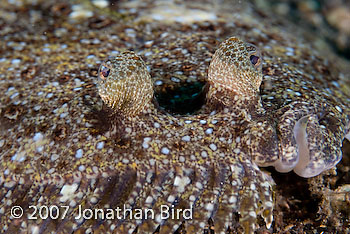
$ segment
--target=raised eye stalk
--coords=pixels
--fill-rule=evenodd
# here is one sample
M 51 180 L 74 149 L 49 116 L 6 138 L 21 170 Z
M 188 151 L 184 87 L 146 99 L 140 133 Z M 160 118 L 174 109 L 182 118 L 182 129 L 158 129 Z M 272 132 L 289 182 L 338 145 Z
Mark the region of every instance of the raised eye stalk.
M 133 116 L 137 115 L 145 109 L 151 101 L 153 94 L 153 84 L 149 73 L 143 60 L 138 55 L 130 51 L 122 53 L 114 58 L 106 61 L 100 66 L 98 74 L 99 74 L 99 94 L 105 104 L 121 115 L 126 116 Z
M 215 53 L 210 64 L 208 72 L 208 80 L 210 87 L 207 97 L 208 100 L 218 100 L 224 104 L 228 104 L 223 99 L 222 95 L 229 96 L 229 100 L 235 99 L 233 100 L 243 99 L 248 100 L 250 99 L 255 101 L 262 81 L 262 71 L 261 73 L 262 61 L 261 54 L 258 48 L 252 44 L 246 43 L 236 37 L 232 37 L 221 43 L 221 44 Z

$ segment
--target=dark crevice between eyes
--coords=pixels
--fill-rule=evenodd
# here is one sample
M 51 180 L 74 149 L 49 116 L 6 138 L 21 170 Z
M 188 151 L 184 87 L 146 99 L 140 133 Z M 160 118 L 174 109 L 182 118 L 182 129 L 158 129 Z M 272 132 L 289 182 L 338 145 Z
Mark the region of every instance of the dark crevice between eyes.
M 160 108 L 167 112 L 171 114 L 186 115 L 192 114 L 199 110 L 203 106 L 205 102 L 205 94 L 202 90 L 205 83 L 201 82 L 196 82 L 188 84 L 184 84 L 179 87 L 168 87 L 159 91 L 155 91 L 155 97 L 157 101 Z

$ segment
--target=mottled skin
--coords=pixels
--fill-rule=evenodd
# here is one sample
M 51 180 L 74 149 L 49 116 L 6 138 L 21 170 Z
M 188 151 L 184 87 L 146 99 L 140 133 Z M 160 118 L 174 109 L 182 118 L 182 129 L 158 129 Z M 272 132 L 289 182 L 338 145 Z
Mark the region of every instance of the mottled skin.
M 99 94 L 107 105 L 114 110 L 115 123 L 113 123 L 115 135 L 110 137 L 130 139 L 132 145 L 138 145 L 137 141 L 142 140 L 141 149 L 137 149 L 134 154 L 141 154 L 137 167 L 140 173 L 147 172 L 153 180 L 145 181 L 139 177 L 141 187 L 135 195 L 131 195 L 132 206 L 152 208 L 158 210 L 160 205 L 169 205 L 176 204 L 181 207 L 194 207 L 195 219 L 188 222 L 189 230 L 204 230 L 208 219 L 212 218 L 215 224 L 213 228 L 219 233 L 232 226 L 232 214 L 240 213 L 240 224 L 244 227 L 246 234 L 254 231 L 257 214 L 262 214 L 269 227 L 272 221 L 272 181 L 269 176 L 262 173 L 251 159 L 251 151 L 255 151 L 255 146 L 249 143 L 250 137 L 258 137 L 258 131 L 254 131 L 255 126 L 262 126 L 261 122 L 254 122 L 254 117 L 259 118 L 261 108 L 258 90 L 262 79 L 260 54 L 255 46 L 243 42 L 237 38 L 230 38 L 221 45 L 215 54 L 209 69 L 209 90 L 207 96 L 207 103 L 202 112 L 209 112 L 191 116 L 172 116 L 156 108 L 149 97 L 153 96 L 152 83 L 145 65 L 139 57 L 132 52 L 125 52 L 101 65 L 99 72 Z M 121 104 L 129 94 L 131 88 L 141 95 L 131 95 L 135 99 L 128 105 Z M 169 227 L 175 231 L 172 221 L 163 221 L 167 227 L 160 228 L 161 232 L 167 233 Z M 155 230 L 155 225 L 139 227 L 142 232 Z M 134 67 L 137 61 L 141 63 L 134 73 Z M 140 191 L 144 193 L 138 198 L 134 197 Z M 134 162 L 135 158 L 122 158 Z M 156 170 L 160 176 L 157 180 Z M 271 126 L 263 126 L 267 130 Z M 131 144 L 128 149 L 132 149 Z
M 314 152 L 332 152 L 332 154 L 318 155 L 322 166 L 326 156 L 328 166 L 333 165 L 339 160 L 339 147 L 349 127 L 348 114 L 339 112 L 335 104 L 336 97 L 328 99 L 323 96 L 316 102 L 294 96 L 287 98 L 277 111 L 269 112 L 263 110 L 257 90 L 261 81 L 259 73 L 259 63 L 251 63 L 250 54 L 255 54 L 258 49 L 237 39 L 233 39 L 233 46 L 243 47 L 235 58 L 245 61 L 234 68 L 235 73 L 228 73 L 242 82 L 231 84 L 226 89 L 225 82 L 221 89 L 215 87 L 217 74 L 226 70 L 216 68 L 223 65 L 222 61 L 212 63 L 209 74 L 208 102 L 199 115 L 183 117 L 169 115 L 158 109 L 150 101 L 151 91 L 147 71 L 144 64 L 139 57 L 129 52 L 124 53 L 118 58 L 125 62 L 121 68 L 112 66 L 108 76 L 101 77 L 101 84 L 131 78 L 136 87 L 147 87 L 142 95 L 126 96 L 130 90 L 141 91 L 127 86 L 122 90 L 114 90 L 109 95 L 118 101 L 106 101 L 116 112 L 107 118 L 113 128 L 103 136 L 115 144 L 113 152 L 105 152 L 109 157 L 83 171 L 77 170 L 73 173 L 66 172 L 65 165 L 73 165 L 63 157 L 56 159 L 57 166 L 55 171 L 49 173 L 34 160 L 28 164 L 21 164 L 20 152 L 16 163 L 8 157 L 4 159 L 5 168 L 18 173 L 1 173 L 1 197 L 3 201 L 1 222 L 9 234 L 19 229 L 19 222 L 9 220 L 9 207 L 14 204 L 48 204 L 69 205 L 74 208 L 79 203 L 85 208 L 122 207 L 124 203 L 138 208 L 153 207 L 157 214 L 160 205 L 173 204 L 177 207 L 187 208 L 194 203 L 194 219 L 184 223 L 188 233 L 201 233 L 205 228 L 214 229 L 217 234 L 229 228 L 235 229 L 237 216 L 240 215 L 239 223 L 245 228 L 245 232 L 250 233 L 255 229 L 257 214 L 262 214 L 268 226 L 271 224 L 273 203 L 271 186 L 274 182 L 255 165 L 276 165 L 277 168 L 287 165 L 285 171 L 293 169 L 288 160 L 295 162 L 297 146 L 294 137 L 294 127 L 296 122 L 305 130 L 305 116 L 311 115 L 306 126 Z M 65 220 L 26 220 L 26 225 L 20 228 L 23 232 L 32 231 L 68 233 L 76 229 L 80 231 L 96 229 L 101 232 L 126 233 L 140 223 L 133 221 L 129 222 L 117 221 L 75 220 L 71 213 Z M 152 232 L 161 224 L 160 232 L 166 233 L 179 227 L 181 221 L 171 219 L 160 223 L 158 219 L 144 221 L 138 229 L 140 233 Z M 137 62 L 142 63 L 134 69 L 144 75 L 138 76 L 129 75 L 128 65 L 134 66 Z M 328 127 L 325 131 L 316 121 L 316 117 L 322 117 L 323 124 Z M 118 69 L 124 72 L 120 78 L 113 75 Z M 103 66 L 116 65 L 116 61 L 112 59 Z M 236 73 L 249 74 L 249 81 Z M 281 81 L 273 81 L 281 87 L 288 87 Z M 43 141 L 35 144 L 47 144 L 45 137 Z M 297 130 L 302 136 L 303 131 Z M 299 88 L 296 83 L 295 91 Z
M 106 61 L 99 71 L 101 80 L 104 85 L 104 88 L 100 90 L 99 94 L 104 102 L 120 114 L 130 116 L 137 114 L 141 111 L 145 103 L 149 103 L 153 96 L 153 88 L 151 78 L 149 74 L 144 71 L 144 61 L 132 52 L 124 52 L 122 58 L 116 58 L 111 61 Z M 110 98 L 110 92 L 119 97 L 116 101 Z M 106 81 L 107 77 L 103 76 L 103 69 L 109 72 L 104 75 L 108 76 L 108 82 Z
M 258 93 L 262 78 L 261 71 L 261 56 L 259 50 L 251 44 L 247 44 L 236 38 L 230 38 L 221 44 L 213 57 L 208 74 L 207 104 L 204 108 L 209 115 L 199 115 L 192 117 L 178 117 L 159 112 L 147 97 L 152 96 L 153 92 L 150 88 L 151 82 L 148 73 L 144 65 L 137 82 L 132 81 L 136 78 L 131 74 L 132 84 L 136 84 L 139 90 L 144 90 L 141 96 L 136 97 L 134 105 L 123 108 L 114 108 L 114 103 L 122 103 L 125 95 L 129 92 L 127 88 L 111 90 L 116 80 L 124 82 L 124 87 L 135 87 L 128 84 L 128 78 L 124 74 L 114 77 L 115 70 L 126 70 L 140 59 L 131 52 L 126 52 L 112 60 L 108 60 L 101 68 L 99 74 L 101 79 L 99 91 L 106 104 L 115 110 L 118 121 L 116 132 L 122 135 L 127 135 L 125 128 L 129 128 L 129 132 L 143 132 L 152 131 L 150 135 L 146 134 L 143 146 L 152 157 L 160 152 L 165 155 L 166 160 L 172 157 L 173 166 L 180 162 L 181 170 L 198 171 L 194 167 L 203 160 L 210 165 L 214 163 L 218 170 L 224 170 L 216 179 L 222 187 L 218 188 L 224 195 L 213 195 L 208 198 L 200 194 L 193 195 L 193 188 L 189 189 L 194 200 L 199 202 L 189 203 L 199 207 L 199 213 L 203 214 L 210 203 L 219 198 L 220 203 L 205 211 L 211 213 L 199 219 L 194 221 L 194 225 L 199 221 L 209 217 L 214 219 L 216 224 L 215 230 L 221 231 L 230 226 L 230 222 L 223 222 L 224 218 L 219 215 L 220 206 L 230 204 L 230 196 L 225 196 L 231 190 L 235 195 L 240 189 L 234 186 L 230 187 L 228 191 L 224 190 L 226 177 L 239 178 L 237 184 L 241 185 L 246 180 L 252 180 L 247 192 L 240 195 L 241 201 L 233 205 L 229 213 L 239 212 L 241 216 L 240 221 L 245 228 L 245 232 L 249 233 L 253 231 L 256 214 L 260 210 L 267 208 L 265 214 L 268 226 L 271 222 L 271 208 L 272 195 L 270 191 L 271 181 L 263 175 L 252 177 L 236 169 L 227 170 L 233 165 L 254 170 L 254 164 L 251 160 L 261 166 L 274 165 L 278 171 L 286 172 L 295 168 L 295 172 L 302 176 L 309 177 L 314 176 L 335 165 L 341 158 L 340 146 L 336 145 L 334 137 L 339 137 L 340 143 L 348 130 L 341 126 L 333 132 L 325 130 L 317 121 L 317 103 L 304 103 L 296 101 L 273 113 L 266 113 L 262 107 L 260 98 Z M 167 193 L 168 198 L 161 198 L 157 195 L 153 196 L 152 201 L 156 201 L 160 204 L 169 200 L 169 196 L 181 202 L 181 195 L 176 192 Z M 211 178 L 201 178 L 197 181 L 185 177 L 185 188 L 181 188 L 181 192 L 186 192 L 188 187 L 195 183 L 205 184 Z M 196 124 L 199 119 L 208 123 L 215 121 L 215 131 L 209 133 Z M 189 157 L 194 157 L 197 162 L 189 167 L 185 160 Z M 206 139 L 203 144 L 202 135 L 214 136 Z M 137 112 L 134 108 L 141 112 L 137 118 L 133 117 Z M 157 128 L 162 128 L 161 132 L 153 133 Z M 107 73 L 103 71 L 106 67 L 110 67 Z M 190 127 L 185 126 L 186 121 L 190 123 Z M 263 206 L 259 207 L 258 202 L 262 202 Z M 240 199 L 236 197 L 232 200 L 236 201 Z M 206 188 L 207 192 L 213 190 Z M 104 97 L 107 92 L 109 97 Z M 120 65 L 120 59 L 124 64 Z M 196 157 L 202 157 L 201 161 Z M 198 226 L 204 226 L 204 222 Z
M 211 13 L 216 10 L 219 20 L 213 19 L 190 23 L 155 21 L 136 21 L 141 16 L 147 16 L 147 10 L 155 8 L 153 4 L 146 3 L 138 7 L 134 3 L 143 1 L 115 1 L 113 9 L 107 8 L 104 15 L 97 14 L 72 23 L 69 14 L 74 11 L 70 1 L 2 1 L 0 19 L 2 42 L 0 64 L 0 133 L 0 219 L 1 233 L 71 233 L 73 229 L 78 233 L 116 233 L 118 221 L 75 220 L 72 215 L 80 204 L 85 208 L 120 207 L 130 197 L 142 194 L 140 208 L 148 193 L 159 194 L 159 205 L 168 197 L 166 193 L 174 192 L 180 180 L 175 181 L 173 173 L 166 177 L 167 171 L 158 169 L 168 167 L 178 174 L 183 173 L 175 165 L 189 164 L 186 156 L 171 161 L 159 151 L 149 155 L 143 146 L 153 148 L 167 144 L 162 129 L 155 128 L 153 122 L 146 122 L 143 126 L 132 123 L 141 129 L 150 128 L 150 132 L 136 131 L 134 139 L 113 130 L 106 132 L 109 126 L 116 126 L 123 118 L 126 126 L 132 126 L 123 116 L 110 116 L 100 109 L 102 102 L 96 87 L 98 66 L 109 56 L 116 55 L 116 51 L 134 50 L 146 61 L 157 91 L 172 86 L 178 86 L 187 82 L 204 81 L 211 58 L 217 47 L 215 42 L 223 40 L 230 35 L 237 35 L 261 48 L 264 59 L 262 64 L 263 80 L 260 91 L 263 109 L 244 110 L 250 114 L 231 118 L 244 120 L 247 124 L 243 126 L 226 121 L 215 122 L 185 122 L 188 134 L 194 133 L 190 140 L 201 137 L 196 143 L 187 144 L 188 136 L 168 146 L 171 151 L 181 152 L 182 145 L 198 154 L 193 160 L 195 171 L 193 181 L 208 181 L 207 186 L 203 188 L 189 184 L 186 190 L 195 197 L 202 192 L 205 202 L 219 193 L 211 194 L 212 188 L 218 188 L 239 197 L 237 202 L 234 197 L 230 200 L 240 205 L 240 209 L 227 205 L 228 209 L 243 212 L 252 208 L 254 200 L 263 200 L 263 196 L 251 199 L 249 193 L 257 194 L 249 186 L 260 181 L 266 181 L 259 170 L 250 170 L 253 161 L 262 166 L 272 154 L 271 165 L 280 156 L 278 149 L 296 151 L 293 123 L 310 114 L 314 116 L 307 122 L 315 126 L 315 112 L 329 133 L 327 144 L 314 138 L 321 149 L 328 145 L 326 151 L 339 150 L 344 132 L 349 127 L 349 72 L 341 67 L 339 58 L 325 48 L 320 49 L 318 35 L 307 37 L 302 24 L 295 28 L 291 23 L 272 14 L 254 8 L 238 9 L 243 1 L 219 1 L 218 3 L 226 12 L 200 1 L 200 9 Z M 297 199 L 303 200 L 305 205 L 296 206 L 301 209 L 292 209 L 295 198 L 288 190 L 292 186 L 297 194 L 308 194 L 307 186 L 300 186 L 300 182 L 312 186 L 317 197 L 328 196 L 327 191 L 335 189 L 335 180 L 342 178 L 331 170 L 332 175 L 323 173 L 315 179 L 301 179 L 292 172 L 280 177 L 297 183 L 280 183 L 275 191 L 278 199 L 286 199 L 291 210 L 274 207 L 275 217 L 270 233 L 285 230 L 297 233 L 308 232 L 319 233 L 320 224 L 330 233 L 342 232 L 342 227 L 334 227 L 328 215 L 320 221 L 318 214 L 328 214 L 338 216 L 339 210 L 328 211 L 320 202 L 313 212 L 304 201 L 315 198 L 302 195 Z M 71 205 L 68 215 L 64 220 L 29 220 L 27 216 L 34 209 L 28 209 L 28 205 Z M 201 149 L 209 151 L 212 142 L 216 145 L 222 144 L 228 148 L 220 149 L 228 163 L 215 159 L 201 159 Z M 230 173 L 238 178 L 227 178 L 236 182 L 222 186 L 215 175 L 224 174 L 229 165 L 247 169 L 245 174 Z M 221 143 L 220 139 L 205 133 L 220 131 L 228 127 L 228 123 L 234 125 L 235 132 L 222 132 L 222 140 L 233 138 L 232 143 Z M 14 205 L 20 205 L 25 208 L 25 216 L 20 219 L 11 219 L 10 208 Z M 217 211 L 212 220 L 197 218 L 195 222 L 203 220 L 203 224 L 221 226 L 223 214 Z M 237 230 L 238 213 L 227 212 L 228 217 L 232 232 Z M 197 119 L 207 120 L 213 106 L 209 105 L 201 110 L 203 116 Z M 183 125 L 171 125 L 166 131 L 180 135 Z M 234 149 L 237 144 L 244 153 L 230 154 L 226 152 Z M 157 141 L 144 142 L 144 133 L 153 136 Z M 249 137 L 252 148 L 245 148 L 243 137 Z M 195 225 L 187 225 L 192 233 L 201 232 Z M 144 185 L 147 179 L 164 186 Z M 193 1 L 161 1 L 176 4 L 188 3 Z M 181 83 L 171 82 L 172 75 L 181 79 Z M 257 226 L 264 230 L 264 221 L 260 218 Z M 122 3 L 132 3 L 132 9 L 123 7 Z M 145 177 L 146 171 L 151 165 L 154 169 Z M 344 223 L 343 232 L 347 233 L 348 224 Z M 244 181 L 237 194 L 238 183 Z M 327 112 L 320 110 L 327 103 Z M 153 223 L 149 220 L 149 229 L 153 229 Z M 181 193 L 185 197 L 194 198 L 186 193 Z M 347 165 L 343 161 L 339 171 Z M 305 121 L 300 121 L 298 125 L 305 126 Z M 155 159 L 146 163 L 145 158 Z M 346 126 L 339 132 L 338 126 Z M 344 114 L 338 112 L 339 106 Z M 241 195 L 247 199 L 242 202 Z M 161 80 L 164 85 L 156 84 Z M 170 20 L 173 13 L 169 11 Z
M 109 107 L 113 108 L 114 112 L 109 118 L 112 124 L 112 129 L 104 135 L 116 141 L 116 148 L 112 156 L 108 158 L 100 168 L 87 169 L 83 172 L 78 171 L 72 175 L 63 171 L 54 172 L 41 177 L 32 177 L 36 174 L 27 172 L 39 169 L 31 166 L 22 174 L 16 174 L 2 177 L 2 197 L 9 193 L 19 199 L 9 204 L 35 204 L 68 205 L 74 208 L 64 220 L 29 220 L 27 228 L 21 229 L 49 232 L 55 230 L 66 233 L 76 229 L 83 230 L 88 227 L 118 233 L 129 233 L 137 227 L 138 233 L 153 233 L 161 224 L 160 233 L 167 233 L 185 229 L 189 233 L 201 233 L 207 229 L 214 229 L 217 234 L 241 226 L 247 234 L 255 231 L 257 215 L 262 215 L 268 227 L 271 225 L 273 204 L 272 191 L 273 180 L 267 175 L 263 173 L 251 159 L 251 152 L 256 147 L 244 137 L 259 133 L 250 128 L 261 125 L 252 120 L 252 116 L 258 115 L 256 88 L 249 93 L 234 89 L 248 95 L 238 95 L 230 90 L 220 90 L 229 93 L 235 102 L 235 107 L 229 108 L 217 102 L 218 99 L 208 97 L 208 103 L 202 114 L 183 117 L 170 115 L 155 107 L 150 98 L 153 93 L 151 81 L 144 63 L 137 55 L 131 52 L 124 52 L 119 56 L 104 63 L 99 70 L 99 93 Z M 157 216 L 160 212 L 160 205 L 186 209 L 193 207 L 193 219 L 186 221 L 180 227 L 182 220 L 160 219 L 159 218 L 137 221 L 122 220 L 104 221 L 89 220 L 85 222 L 73 218 L 77 216 L 78 204 L 86 208 L 111 208 L 127 206 L 134 208 L 152 208 Z M 245 55 L 248 47 L 238 39 L 233 38 L 228 43 L 235 47 L 239 46 L 241 52 Z M 2 221 L 8 232 L 16 230 L 17 224 L 6 219 Z M 246 71 L 256 72 L 260 70 L 256 60 Z M 37 193 L 20 196 L 29 188 Z M 142 95 L 127 96 L 131 89 Z M 217 111 L 206 113 L 215 104 Z M 245 62 L 251 62 L 249 57 L 242 56 Z M 121 80 L 120 89 L 107 89 L 117 86 Z M 220 95 L 211 89 L 212 97 Z M 261 83 L 261 74 L 257 79 L 257 83 Z M 31 185 L 32 181 L 37 181 L 37 185 Z M 135 86 L 124 85 L 130 82 Z M 7 215 L 10 209 L 5 209 Z
M 260 129 L 256 132 L 264 133 L 264 138 L 254 140 L 256 147 L 251 153 L 256 163 L 260 166 L 265 166 L 274 165 L 279 172 L 287 172 L 293 169 L 299 175 L 305 177 L 311 177 L 319 174 L 323 171 L 332 167 L 340 161 L 342 155 L 341 150 L 342 141 L 349 130 L 348 117 L 348 112 L 344 106 L 341 107 L 328 104 L 327 101 L 320 98 L 306 102 L 296 99 L 274 113 L 267 113 L 261 106 L 260 96 L 258 97 L 259 88 L 261 81 L 261 61 L 256 61 L 255 70 L 251 65 L 251 55 L 261 57 L 259 50 L 254 46 L 249 44 L 245 46 L 234 37 L 221 44 L 212 61 L 209 70 L 208 79 L 210 87 L 208 94 L 208 100 L 211 105 L 215 102 L 219 102 L 226 107 L 242 108 L 241 106 L 236 104 L 237 95 L 241 98 L 245 96 L 247 100 L 243 107 L 247 109 L 249 114 L 254 114 L 250 108 L 256 108 L 257 115 L 252 118 L 260 124 L 251 127 L 254 129 Z M 262 145 L 267 145 L 264 152 L 262 152 Z M 251 133 L 248 138 L 256 135 Z M 232 41 L 234 41 L 236 46 L 232 46 Z M 213 110 L 219 106 L 213 105 Z M 328 125 L 332 125 L 332 128 L 327 128 Z M 259 141 L 265 141 L 263 144 Z M 274 126 L 277 125 L 276 130 Z

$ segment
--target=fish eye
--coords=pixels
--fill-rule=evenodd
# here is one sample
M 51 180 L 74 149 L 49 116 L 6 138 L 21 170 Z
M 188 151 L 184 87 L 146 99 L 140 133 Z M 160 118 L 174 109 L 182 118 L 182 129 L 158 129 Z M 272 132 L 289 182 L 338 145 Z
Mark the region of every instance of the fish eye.
M 258 66 L 260 63 L 260 58 L 259 57 L 255 55 L 251 55 L 250 58 L 251 63 L 255 66 Z
M 110 68 L 106 67 L 105 65 L 101 65 L 99 71 L 99 77 L 103 80 L 104 80 L 108 77 L 110 72 Z

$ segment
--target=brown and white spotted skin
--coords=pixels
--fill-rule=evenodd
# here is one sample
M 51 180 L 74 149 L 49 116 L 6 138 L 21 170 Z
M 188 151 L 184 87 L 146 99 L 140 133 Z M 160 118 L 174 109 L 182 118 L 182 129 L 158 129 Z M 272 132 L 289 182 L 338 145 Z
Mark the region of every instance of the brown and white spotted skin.
M 133 52 L 124 52 L 122 56 L 114 58 L 115 59 L 105 61 L 103 65 L 100 66 L 99 73 L 100 83 L 99 94 L 103 101 L 112 108 L 119 113 L 128 116 L 132 116 L 138 114 L 143 109 L 145 104 L 150 102 L 153 96 L 153 88 L 151 78 L 142 59 Z
M 195 211 L 203 216 L 191 221 L 203 229 L 206 218 L 214 218 L 216 224 L 223 224 L 215 229 L 219 231 L 230 226 L 230 222 L 223 222 L 226 218 L 221 217 L 220 206 L 231 207 L 227 213 L 238 212 L 241 216 L 240 221 L 247 233 L 254 231 L 255 215 L 266 208 L 269 215 L 265 217 L 269 226 L 271 222 L 271 180 L 257 169 L 255 163 L 260 166 L 275 166 L 278 171 L 283 172 L 294 171 L 301 176 L 306 177 L 314 176 L 334 166 L 341 158 L 340 144 L 346 133 L 345 126 L 332 132 L 317 121 L 323 114 L 318 112 L 318 108 L 328 108 L 323 104 L 295 102 L 274 113 L 266 113 L 262 106 L 259 94 L 259 88 L 262 81 L 262 58 L 259 49 L 234 37 L 223 42 L 213 56 L 208 72 L 207 115 L 203 114 L 189 117 L 176 117 L 160 113 L 153 105 L 149 96 L 153 93 L 150 89 L 151 81 L 144 65 L 138 69 L 144 72 L 138 74 L 138 79 L 144 81 L 137 86 L 147 98 L 134 106 L 135 110 L 129 110 L 130 116 L 142 107 L 144 112 L 136 118 L 126 118 L 130 123 L 131 134 L 135 132 L 145 136 L 143 144 L 144 151 L 149 155 L 161 154 L 166 162 L 173 161 L 166 170 L 172 171 L 171 167 L 178 167 L 181 175 L 173 175 L 176 181 L 182 181 L 181 189 L 162 190 L 169 196 L 164 198 L 159 195 L 154 196 L 151 200 L 159 204 L 169 201 L 178 203 L 186 201 L 191 197 L 189 205 L 196 207 Z M 99 92 L 105 103 L 118 112 L 124 112 L 123 108 L 113 108 L 117 100 L 129 95 L 127 89 L 106 89 L 113 86 L 116 80 L 122 80 L 124 87 L 134 87 L 135 72 L 125 78 L 130 71 L 129 67 L 133 67 L 134 60 L 141 60 L 134 55 L 130 58 L 130 52 L 124 52 L 113 60 L 114 64 L 107 60 L 107 64 L 111 64 L 110 77 L 104 77 L 100 81 Z M 197 180 L 191 179 L 190 173 L 198 173 L 200 163 L 205 163 L 208 167 L 202 170 L 218 170 L 213 178 L 220 187 L 202 188 L 210 179 L 210 175 L 197 177 Z M 126 71 L 116 78 L 113 69 Z M 204 193 L 193 189 L 198 182 Z M 202 128 L 211 122 L 215 127 Z M 244 184 L 247 180 L 252 182 L 248 187 Z M 252 177 L 248 171 L 248 167 L 252 174 L 258 173 Z M 232 186 L 225 187 L 229 180 Z M 181 198 L 183 193 L 187 194 L 185 199 Z M 148 131 L 152 132 L 151 136 L 144 133 Z M 162 164 L 155 156 L 155 162 Z M 190 171 L 187 177 L 183 171 Z M 234 196 L 238 193 L 242 193 L 239 197 Z M 194 161 L 188 163 L 188 158 Z M 258 207 L 261 200 L 263 205 Z M 125 61 L 121 65 L 120 60 Z M 207 196 L 202 194 L 212 194 Z
M 220 46 L 215 55 L 209 69 L 209 77 L 208 108 L 210 105 L 222 90 L 234 106 L 223 106 L 222 110 L 191 116 L 172 116 L 157 109 L 149 98 L 133 96 L 135 100 L 130 106 L 119 105 L 117 101 L 123 102 L 125 96 L 128 96 L 129 89 L 138 88 L 137 93 L 149 97 L 153 92 L 148 87 L 152 85 L 148 72 L 142 61 L 138 70 L 142 72 L 133 72 L 128 68 L 134 66 L 135 61 L 141 61 L 139 57 L 131 52 L 124 52 L 115 58 L 106 61 L 100 68 L 99 94 L 107 105 L 114 110 L 118 118 L 114 131 L 128 139 L 142 149 L 135 149 L 135 159 L 128 156 L 124 159 L 130 162 L 136 162 L 137 174 L 140 174 L 134 182 L 140 186 L 130 196 L 131 206 L 151 208 L 160 212 L 160 206 L 165 205 L 179 207 L 193 207 L 194 218 L 186 222 L 187 230 L 191 233 L 197 233 L 205 230 L 209 219 L 214 220 L 214 230 L 220 233 L 233 226 L 234 215 L 240 215 L 240 223 L 247 233 L 252 233 L 255 229 L 256 216 L 260 214 L 265 218 L 267 226 L 271 226 L 273 204 L 271 187 L 273 183 L 270 177 L 262 172 L 251 159 L 251 147 L 246 144 L 248 140 L 243 133 L 259 123 L 252 120 L 250 115 L 256 116 L 258 111 L 245 108 L 247 102 L 251 102 L 249 106 L 260 106 L 258 95 L 258 91 L 261 80 L 261 58 L 259 52 L 254 46 L 247 44 L 236 38 L 231 38 Z M 172 220 L 163 220 L 156 216 L 155 220 L 149 220 L 140 225 L 138 229 L 142 233 L 153 232 L 159 223 L 163 226 L 159 229 L 163 233 L 167 233 L 171 230 L 175 231 L 179 224 Z M 243 70 L 239 67 L 241 63 L 247 67 Z M 138 223 L 132 223 L 131 231 Z M 136 77 L 140 82 L 135 85 Z M 224 69 L 230 73 L 223 74 Z M 124 230 L 125 224 L 119 229 Z M 235 48 L 239 49 L 235 55 Z M 118 85 L 119 89 L 112 89 Z
M 261 104 L 259 93 L 259 89 L 262 79 L 261 67 L 262 61 L 260 50 L 253 45 L 232 37 L 221 44 L 219 48 L 215 53 L 211 62 L 208 73 L 208 82 L 210 86 L 207 96 L 209 106 L 212 105 L 212 110 L 219 107 L 214 103 L 219 103 L 230 109 L 246 110 L 247 119 L 253 118 L 254 122 L 246 131 L 250 131 L 243 137 L 251 151 L 251 155 L 256 163 L 260 166 L 273 166 L 280 172 L 288 172 L 292 170 L 302 177 L 310 177 L 315 176 L 337 164 L 341 159 L 342 154 L 341 149 L 342 142 L 349 129 L 349 114 L 345 108 L 330 104 L 328 100 L 321 99 L 303 101 L 299 98 L 273 113 L 266 113 Z M 249 146 L 251 141 L 255 146 Z M 277 130 L 272 126 L 277 125 Z
M 257 217 L 261 215 L 269 229 L 273 220 L 273 180 L 257 167 L 271 165 L 281 172 L 293 170 L 300 175 L 306 177 L 314 176 L 335 165 L 341 158 L 340 146 L 349 128 L 349 114 L 344 106 L 328 99 L 308 100 L 286 89 L 288 99 L 278 93 L 291 86 L 291 81 L 276 78 L 272 83 L 278 91 L 274 98 L 282 100 L 281 108 L 266 112 L 259 90 L 262 79 L 261 68 L 262 60 L 260 52 L 256 47 L 237 38 L 230 38 L 221 45 L 215 54 L 209 68 L 207 96 L 207 102 L 199 114 L 187 116 L 174 116 L 159 110 L 152 101 L 153 91 L 152 81 L 143 61 L 134 52 L 124 52 L 102 64 L 99 71 L 98 91 L 106 106 L 115 113 L 105 121 L 113 127 L 96 141 L 96 145 L 89 145 L 94 139 L 90 136 L 83 139 L 86 144 L 84 151 L 80 148 L 73 152 L 73 157 L 64 157 L 56 154 L 37 156 L 41 146 L 55 147 L 41 132 L 28 141 L 28 145 L 12 156 L 2 158 L 2 167 L 0 196 L 2 200 L 0 211 L 1 224 L 7 233 L 156 233 L 180 233 L 184 231 L 198 234 L 213 230 L 219 234 L 244 229 L 244 233 L 253 233 L 257 226 Z M 41 205 L 70 206 L 64 219 L 10 219 L 10 210 L 13 205 Z M 77 217 L 81 209 L 105 210 L 117 208 L 139 210 L 152 209 L 155 217 L 122 217 L 100 216 L 87 219 Z M 192 209 L 194 215 L 186 221 L 183 217 L 165 218 L 160 216 L 162 207 L 174 208 L 175 213 L 181 209 Z M 294 90 L 300 90 L 301 82 L 293 85 Z M 59 144 L 63 153 L 67 147 Z
M 146 182 L 140 178 L 140 188 L 136 191 L 142 191 L 144 196 L 134 201 L 138 206 L 158 209 L 161 204 L 180 204 L 184 207 L 194 206 L 195 218 L 187 223 L 195 230 L 203 230 L 209 217 L 215 220 L 215 230 L 219 233 L 233 225 L 230 220 L 235 212 L 240 214 L 240 224 L 244 227 L 246 234 L 254 231 L 257 214 L 263 214 L 268 227 L 272 220 L 272 204 L 271 179 L 257 168 L 256 164 L 263 166 L 274 165 L 277 170 L 285 172 L 294 169 L 299 175 L 307 177 L 316 175 L 336 164 L 340 159 L 338 152 L 332 158 L 324 155 L 323 151 L 315 146 L 317 139 L 326 144 L 334 144 L 325 139 L 330 133 L 322 130 L 309 114 L 315 109 L 295 106 L 299 112 L 293 110 L 294 116 L 288 116 L 288 112 L 266 113 L 262 106 L 259 94 L 259 88 L 262 81 L 261 65 L 262 61 L 260 51 L 253 45 L 244 42 L 237 38 L 233 37 L 222 43 L 214 55 L 209 68 L 207 102 L 205 109 L 208 113 L 184 117 L 169 115 L 158 110 L 151 102 L 151 81 L 145 65 L 141 63 L 137 73 L 133 72 L 134 62 L 142 60 L 130 52 L 125 52 L 113 59 L 106 62 L 100 69 L 100 78 L 99 92 L 105 103 L 117 113 L 127 113 L 115 129 L 134 142 L 142 141 L 142 148 L 135 151 L 141 154 L 137 168 L 139 173 L 150 173 L 153 180 Z M 118 100 L 123 100 L 135 86 L 139 89 L 134 92 L 141 96 L 131 96 L 136 100 L 129 106 L 118 104 Z M 160 229 L 165 233 L 177 226 L 171 221 L 156 219 L 156 223 L 166 225 Z M 145 227 L 154 227 L 158 225 L 140 225 L 140 229 L 145 231 Z M 114 89 L 109 87 L 116 87 L 121 81 L 120 88 Z M 126 160 L 134 162 L 136 160 L 128 157 Z M 156 170 L 162 176 L 157 179 Z M 285 127 L 285 122 L 292 124 Z M 142 110 L 138 116 L 133 115 Z M 134 79 L 141 81 L 135 84 Z M 146 164 L 151 160 L 151 164 Z
M 227 93 L 231 93 L 240 97 L 244 96 L 255 101 L 256 97 L 258 94 L 260 85 L 262 81 L 262 75 L 261 71 L 262 63 L 262 59 L 261 54 L 258 48 L 251 44 L 246 43 L 235 37 L 233 37 L 220 44 L 219 48 L 216 51 L 211 62 L 208 72 L 208 81 L 211 89 L 214 93 L 221 90 L 227 90 Z M 220 96 L 209 92 L 208 99 L 216 98 L 220 98 Z

